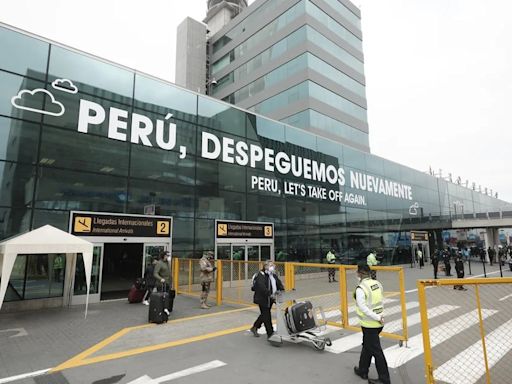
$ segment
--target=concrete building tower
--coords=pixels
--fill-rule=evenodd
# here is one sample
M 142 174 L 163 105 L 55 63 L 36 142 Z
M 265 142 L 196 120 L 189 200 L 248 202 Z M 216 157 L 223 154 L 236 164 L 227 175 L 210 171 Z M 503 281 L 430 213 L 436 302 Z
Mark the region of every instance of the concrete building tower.
M 207 70 L 207 30 L 206 25 L 187 16 L 179 25 L 177 29 L 176 54 L 175 81 L 176 84 L 196 92 L 205 93 Z
M 207 24 L 210 35 L 214 35 L 216 33 L 226 25 L 244 9 L 248 6 L 247 0 L 208 0 L 208 5 L 207 16 L 203 21 Z

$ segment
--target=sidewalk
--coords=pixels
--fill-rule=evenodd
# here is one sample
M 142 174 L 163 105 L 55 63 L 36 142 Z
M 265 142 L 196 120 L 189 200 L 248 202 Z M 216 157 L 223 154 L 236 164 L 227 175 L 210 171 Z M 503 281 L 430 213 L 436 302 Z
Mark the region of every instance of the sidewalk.
M 34 312 L 25 312 L 0 314 L 0 375 L 0 379 L 11 376 L 55 367 L 58 365 L 127 327 L 133 327 L 147 324 L 148 312 L 148 307 L 141 304 L 130 304 L 125 300 L 90 304 L 87 320 L 84 316 L 84 306 L 80 305 L 66 308 L 59 308 L 47 309 Z M 170 320 L 203 315 L 236 309 L 241 307 L 230 305 L 224 305 L 206 310 L 199 309 L 198 298 L 179 295 L 176 299 Z M 16 331 L 1 332 L 5 330 L 21 328 L 28 334 L 16 337 Z M 201 328 L 201 323 L 195 325 Z
M 88 317 L 84 320 L 84 306 L 78 306 L 42 310 L 34 312 L 27 312 L 0 314 L 0 379 L 26 373 L 56 367 L 81 353 L 83 355 L 72 364 L 80 364 L 80 358 L 85 364 L 92 359 L 103 360 L 105 356 L 125 357 L 143 349 L 154 350 L 196 341 L 204 334 L 207 338 L 240 331 L 247 325 L 252 323 L 257 315 L 257 308 L 242 309 L 247 307 L 226 304 L 219 307 L 213 307 L 208 311 L 199 309 L 198 297 L 179 295 L 176 299 L 173 312 L 169 323 L 165 325 L 147 326 L 148 307 L 140 304 L 128 304 L 126 300 L 90 304 Z M 423 269 L 413 268 L 408 265 L 404 265 L 406 291 L 415 297 L 416 279 L 433 279 L 432 265 L 427 263 Z M 465 263 L 466 277 L 475 277 L 483 273 L 482 262 L 471 262 L 472 275 L 469 275 L 468 265 Z M 500 277 L 499 268 L 496 264 L 492 267 L 485 265 L 489 277 Z M 503 277 L 512 277 L 512 272 L 508 269 L 503 268 Z M 15 337 L 18 328 L 22 328 L 28 334 Z M 445 278 L 444 273 L 440 273 L 438 278 Z M 13 331 L 2 332 L 9 329 Z

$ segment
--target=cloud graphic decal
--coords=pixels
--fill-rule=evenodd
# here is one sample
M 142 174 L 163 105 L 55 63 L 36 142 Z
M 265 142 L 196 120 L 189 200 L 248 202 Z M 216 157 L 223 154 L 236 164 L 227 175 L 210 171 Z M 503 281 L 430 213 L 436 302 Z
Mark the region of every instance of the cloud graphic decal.
M 418 202 L 415 202 L 414 204 L 409 207 L 409 214 L 413 216 L 416 216 L 418 214 L 418 210 L 420 207 Z
M 53 116 L 62 116 L 65 111 L 64 105 L 61 103 L 55 100 L 53 94 L 46 90 L 41 88 L 31 90 L 21 90 L 18 95 L 11 98 L 11 104 L 16 108 L 20 109 Z M 49 97 L 50 105 L 45 105 L 48 110 L 44 110 L 37 108 L 33 108 L 28 105 L 42 105 L 42 102 L 35 104 L 38 97 L 42 99 L 45 94 Z
M 55 89 L 65 92 L 75 94 L 78 92 L 78 88 L 74 85 L 72 81 L 68 79 L 56 79 L 56 80 L 52 82 L 52 87 Z

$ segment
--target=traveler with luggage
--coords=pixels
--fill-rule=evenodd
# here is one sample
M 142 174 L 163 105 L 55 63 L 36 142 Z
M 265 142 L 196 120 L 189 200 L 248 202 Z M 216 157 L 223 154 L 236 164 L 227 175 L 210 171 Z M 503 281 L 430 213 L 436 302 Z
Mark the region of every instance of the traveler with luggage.
M 142 303 L 145 305 L 149 305 L 149 301 L 148 300 L 156 285 L 156 280 L 154 276 L 154 270 L 156 265 L 158 261 L 156 258 L 152 258 L 151 264 L 147 266 L 144 274 L 144 278 L 146 289 L 146 291 L 144 295 Z
M 371 384 L 389 384 L 391 383 L 386 359 L 381 347 L 379 335 L 383 328 L 384 323 L 383 312 L 383 299 L 384 295 L 381 283 L 375 280 L 370 277 L 370 268 L 365 262 L 358 264 L 357 274 L 359 283 L 355 290 L 353 295 L 356 302 L 356 310 L 360 323 L 363 335 L 363 340 L 359 363 L 359 366 L 354 367 L 354 373 Z M 378 379 L 368 379 L 368 373 L 372 358 L 374 358 L 378 374 Z
M 254 285 L 254 295 L 253 302 L 259 306 L 260 314 L 250 330 L 255 337 L 259 337 L 258 330 L 262 324 L 264 324 L 268 338 L 270 338 L 274 332 L 271 319 L 271 308 L 274 303 L 278 291 L 283 291 L 284 287 L 278 276 L 275 273 L 275 264 L 269 260 L 264 263 L 263 269 L 255 276 Z
M 170 255 L 167 251 L 160 254 L 160 259 L 156 264 L 154 268 L 154 275 L 156 282 L 157 292 L 152 293 L 150 297 L 149 320 L 151 322 L 159 323 L 166 322 L 171 311 L 174 297 L 172 297 L 171 292 L 172 283 L 170 263 Z
M 369 267 L 376 266 L 380 263 L 379 262 L 376 257 L 376 252 L 373 250 L 372 249 L 370 253 L 367 257 L 367 264 Z M 375 270 L 370 270 L 371 276 L 372 279 L 376 279 L 376 275 L 377 275 Z
M 335 264 L 336 260 L 335 252 L 334 249 L 331 248 L 329 252 L 328 252 L 326 256 L 326 260 L 328 264 Z M 335 268 L 329 268 L 328 271 L 328 279 L 330 283 L 331 281 L 332 278 L 332 282 L 336 282 L 335 277 Z
M 200 309 L 209 309 L 210 307 L 207 302 L 207 300 L 210 289 L 211 282 L 213 282 L 214 277 L 214 273 L 217 268 L 211 264 L 214 258 L 214 254 L 212 251 L 208 251 L 199 261 L 201 273 L 200 274 L 200 279 L 202 290 L 200 298 Z

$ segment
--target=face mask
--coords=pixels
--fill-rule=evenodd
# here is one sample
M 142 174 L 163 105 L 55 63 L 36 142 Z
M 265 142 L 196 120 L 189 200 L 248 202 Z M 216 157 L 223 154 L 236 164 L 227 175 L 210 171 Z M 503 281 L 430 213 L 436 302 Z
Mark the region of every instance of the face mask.
M 268 270 L 270 273 L 274 273 L 275 269 L 275 267 L 274 266 L 270 266 L 268 269 Z

